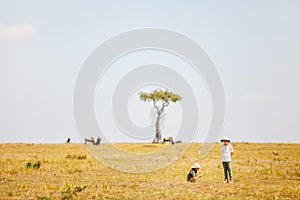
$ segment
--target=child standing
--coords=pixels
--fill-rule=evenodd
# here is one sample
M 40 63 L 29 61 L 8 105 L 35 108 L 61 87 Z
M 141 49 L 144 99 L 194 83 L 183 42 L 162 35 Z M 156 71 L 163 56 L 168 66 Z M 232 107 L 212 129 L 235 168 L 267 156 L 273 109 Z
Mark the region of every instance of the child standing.
M 197 163 L 195 163 L 191 168 L 191 169 L 187 176 L 187 181 L 190 182 L 195 182 L 196 180 L 197 179 L 201 177 L 201 175 L 198 175 L 197 177 L 197 172 L 200 168 L 200 165 Z
M 223 144 L 221 147 L 222 158 L 222 162 L 224 171 L 224 183 L 232 183 L 233 181 L 231 165 L 231 162 L 234 150 L 231 144 L 228 143 L 230 143 L 230 139 L 227 137 L 225 137 L 221 139 L 221 141 Z

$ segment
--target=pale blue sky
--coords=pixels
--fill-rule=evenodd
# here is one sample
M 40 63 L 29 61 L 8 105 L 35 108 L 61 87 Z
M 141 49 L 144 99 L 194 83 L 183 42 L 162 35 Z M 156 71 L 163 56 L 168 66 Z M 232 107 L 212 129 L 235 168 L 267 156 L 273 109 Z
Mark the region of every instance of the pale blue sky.
M 174 30 L 187 36 L 204 48 L 216 66 L 223 80 L 226 96 L 226 119 L 223 134 L 231 137 L 233 141 L 285 142 L 300 142 L 300 96 L 298 88 L 300 84 L 300 1 L 287 0 L 215 1 L 80 1 L 28 1 L 0 0 L 0 123 L 0 142 L 64 142 L 68 136 L 74 141 L 78 141 L 72 110 L 72 94 L 77 75 L 83 62 L 96 47 L 108 39 L 123 32 L 141 28 L 150 27 Z

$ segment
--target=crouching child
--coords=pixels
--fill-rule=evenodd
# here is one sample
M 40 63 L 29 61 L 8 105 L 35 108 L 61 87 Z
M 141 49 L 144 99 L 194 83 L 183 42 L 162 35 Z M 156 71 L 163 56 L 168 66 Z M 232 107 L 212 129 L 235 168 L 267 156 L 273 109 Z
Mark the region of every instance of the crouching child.
M 187 176 L 187 181 L 190 182 L 195 182 L 199 177 L 200 179 L 201 175 L 197 175 L 198 170 L 200 169 L 200 165 L 197 163 L 195 163 L 191 168 L 191 169 Z

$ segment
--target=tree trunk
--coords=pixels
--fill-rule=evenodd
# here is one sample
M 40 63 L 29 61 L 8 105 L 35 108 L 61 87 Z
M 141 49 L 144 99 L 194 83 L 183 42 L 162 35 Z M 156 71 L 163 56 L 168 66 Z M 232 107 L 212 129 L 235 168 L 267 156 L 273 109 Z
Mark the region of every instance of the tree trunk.
M 163 103 L 162 107 L 160 108 L 156 105 L 156 101 L 154 101 L 153 104 L 157 111 L 156 127 L 156 131 L 155 138 L 152 143 L 160 143 L 162 142 L 162 138 L 160 126 L 160 120 L 164 111 L 164 108 L 169 105 L 169 101 L 168 103 L 167 101 Z
M 156 121 L 156 131 L 155 140 L 154 138 L 153 143 L 159 143 L 163 140 L 161 140 L 162 135 L 161 137 L 160 122 L 161 114 L 159 111 L 158 114 Z

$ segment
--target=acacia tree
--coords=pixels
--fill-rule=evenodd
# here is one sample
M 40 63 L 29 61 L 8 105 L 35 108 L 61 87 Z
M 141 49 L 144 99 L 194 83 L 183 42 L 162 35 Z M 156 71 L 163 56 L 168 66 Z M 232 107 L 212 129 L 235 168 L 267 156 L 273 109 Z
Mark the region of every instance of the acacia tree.
M 176 103 L 176 102 L 181 100 L 182 98 L 181 96 L 172 92 L 165 90 L 158 89 L 150 93 L 141 92 L 139 93 L 141 101 L 150 101 L 152 102 L 157 114 L 156 123 L 156 129 L 155 138 L 153 141 L 153 143 L 158 143 L 162 141 L 160 126 L 160 119 L 162 118 L 165 108 L 165 107 L 169 106 L 169 103 L 172 102 Z

